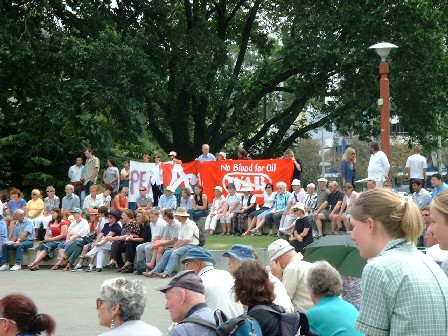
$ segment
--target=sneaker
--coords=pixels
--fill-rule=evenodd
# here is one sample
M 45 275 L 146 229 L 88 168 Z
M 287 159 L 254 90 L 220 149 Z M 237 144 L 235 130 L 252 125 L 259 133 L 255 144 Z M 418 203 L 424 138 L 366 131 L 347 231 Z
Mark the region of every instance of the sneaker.
M 8 264 L 4 264 L 0 267 L 0 271 L 8 271 L 10 269 Z
M 261 231 L 257 231 L 253 234 L 256 236 L 262 236 L 262 232 Z
M 71 272 L 83 271 L 82 266 L 77 264 L 72 270 L 71 268 Z
M 12 267 L 11 267 L 10 271 L 16 271 L 21 269 L 21 265 L 20 264 L 16 264 Z
M 89 265 L 86 269 L 83 270 L 86 272 L 92 272 L 94 269 L 93 265 Z
M 251 229 L 250 232 L 251 234 L 255 234 L 258 230 L 255 228 Z

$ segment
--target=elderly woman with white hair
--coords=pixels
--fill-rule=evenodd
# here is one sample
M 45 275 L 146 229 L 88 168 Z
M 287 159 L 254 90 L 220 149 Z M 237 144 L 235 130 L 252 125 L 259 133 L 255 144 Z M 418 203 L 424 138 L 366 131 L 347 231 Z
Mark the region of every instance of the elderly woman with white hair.
M 269 214 L 265 218 L 266 223 L 270 228 L 269 236 L 276 235 L 276 231 L 280 224 L 282 216 L 288 205 L 291 195 L 287 190 L 287 184 L 282 181 L 276 183 L 277 190 L 277 194 L 275 198 L 274 205 L 271 210 Z
M 316 192 L 316 187 L 314 183 L 309 183 L 306 188 L 306 194 L 307 194 L 306 198 L 304 202 L 305 210 L 305 214 L 308 216 L 312 214 L 317 208 L 317 200 L 318 196 Z
M 98 312 L 99 325 L 112 329 L 98 336 L 112 336 L 116 335 L 139 336 L 161 336 L 163 335 L 159 329 L 140 320 L 145 308 L 147 299 L 145 291 L 140 282 L 124 278 L 117 278 L 104 281 L 101 287 L 101 297 L 96 300 L 96 305 Z
M 342 292 L 342 280 L 339 272 L 326 261 L 319 261 L 314 263 L 308 271 L 306 280 L 311 299 L 315 305 L 307 311 L 307 314 L 311 329 L 318 334 L 329 336 L 335 335 L 342 336 L 351 336 L 364 335 L 355 329 L 355 323 L 358 317 L 359 313 L 355 307 L 350 303 L 342 299 L 340 296 Z

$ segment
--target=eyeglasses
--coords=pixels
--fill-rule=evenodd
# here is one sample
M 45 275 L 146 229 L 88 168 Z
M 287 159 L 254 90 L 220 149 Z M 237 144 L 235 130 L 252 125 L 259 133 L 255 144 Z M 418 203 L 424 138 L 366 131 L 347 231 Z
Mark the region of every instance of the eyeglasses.
M 47 193 L 54 192 L 56 191 L 53 190 L 46 190 Z
M 38 196 L 38 194 L 34 193 L 32 193 L 32 196 Z
M 99 309 L 99 308 L 105 301 L 104 299 L 98 298 L 96 300 L 96 308 Z
M 16 325 L 17 323 L 13 320 L 3 317 L 0 317 L 0 320 L 10 321 L 12 323 Z
M 146 189 L 138 189 L 141 191 L 146 191 Z

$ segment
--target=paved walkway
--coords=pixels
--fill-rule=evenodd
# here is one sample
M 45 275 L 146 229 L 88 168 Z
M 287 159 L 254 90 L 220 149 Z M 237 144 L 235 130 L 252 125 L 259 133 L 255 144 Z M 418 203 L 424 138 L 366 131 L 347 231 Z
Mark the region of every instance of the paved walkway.
M 107 330 L 98 324 L 96 305 L 95 300 L 99 297 L 101 284 L 105 279 L 117 277 L 121 275 L 112 270 L 105 270 L 101 273 L 71 272 L 54 271 L 47 269 L 32 272 L 27 269 L 23 269 L 19 271 L 8 271 L 0 272 L 0 297 L 13 293 L 22 293 L 32 298 L 38 307 L 39 312 L 51 314 L 56 321 L 56 336 L 84 336 L 97 335 Z M 168 327 L 171 323 L 169 313 L 165 308 L 165 301 L 164 294 L 153 289 L 170 281 L 165 279 L 151 279 L 131 274 L 124 274 L 125 277 L 141 280 L 147 292 L 148 300 L 146 307 L 141 319 L 146 322 L 157 327 L 165 334 Z

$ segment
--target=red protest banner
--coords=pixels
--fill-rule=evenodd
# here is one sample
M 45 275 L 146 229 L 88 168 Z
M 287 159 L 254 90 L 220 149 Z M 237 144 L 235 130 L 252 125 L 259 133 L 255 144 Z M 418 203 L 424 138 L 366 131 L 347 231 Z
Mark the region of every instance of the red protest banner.
M 270 160 L 229 160 L 205 162 L 201 163 L 196 161 L 180 165 L 163 164 L 164 178 L 164 186 L 171 185 L 176 188 L 186 186 L 192 189 L 195 184 L 202 184 L 205 192 L 210 200 L 214 198 L 213 191 L 214 186 L 222 186 L 224 191 L 224 195 L 227 195 L 226 186 L 233 181 L 238 192 L 241 188 L 242 184 L 248 184 L 254 189 L 253 194 L 257 196 L 257 203 L 263 203 L 263 196 L 264 188 L 267 183 L 271 183 L 275 184 L 281 180 L 289 184 L 292 178 L 293 170 L 293 164 L 291 159 L 272 159 Z

